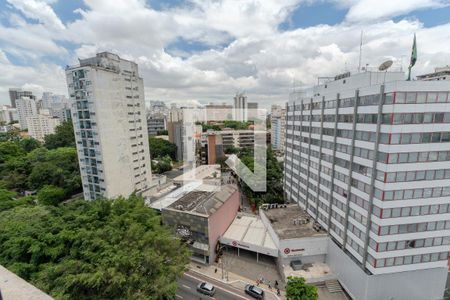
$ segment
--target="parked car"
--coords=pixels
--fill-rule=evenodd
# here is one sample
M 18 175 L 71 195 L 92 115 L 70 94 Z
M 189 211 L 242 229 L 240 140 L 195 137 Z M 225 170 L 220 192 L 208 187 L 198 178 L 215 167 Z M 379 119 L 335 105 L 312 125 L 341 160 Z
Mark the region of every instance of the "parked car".
M 215 292 L 215 288 L 212 284 L 205 282 L 200 282 L 202 283 L 198 284 L 197 289 L 198 292 L 209 296 L 213 296 Z
M 260 288 L 256 286 L 248 284 L 245 287 L 245 293 L 251 296 L 256 299 L 263 299 L 264 297 L 264 291 Z

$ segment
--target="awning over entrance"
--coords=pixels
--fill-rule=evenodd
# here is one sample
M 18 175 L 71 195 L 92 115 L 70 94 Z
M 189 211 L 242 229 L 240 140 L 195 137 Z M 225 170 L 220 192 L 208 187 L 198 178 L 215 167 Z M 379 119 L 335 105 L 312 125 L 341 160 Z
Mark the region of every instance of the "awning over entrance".
M 220 243 L 243 249 L 276 257 L 278 256 L 278 250 L 273 240 L 261 220 L 257 217 L 245 216 L 240 216 L 238 215 L 225 233 L 220 239 Z

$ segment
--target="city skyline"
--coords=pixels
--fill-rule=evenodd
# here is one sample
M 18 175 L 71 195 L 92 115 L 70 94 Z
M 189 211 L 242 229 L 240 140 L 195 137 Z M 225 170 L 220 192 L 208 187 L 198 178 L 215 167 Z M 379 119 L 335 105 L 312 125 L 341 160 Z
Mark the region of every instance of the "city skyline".
M 0 2 L 1 12 L 0 21 L 0 67 L 7 72 L 0 80 L 0 104 L 8 104 L 8 88 L 17 86 L 32 91 L 39 97 L 43 91 L 51 91 L 57 94 L 67 94 L 64 77 L 64 66 L 77 64 L 77 57 L 86 58 L 102 51 L 111 51 L 138 63 L 145 83 L 146 101 L 155 100 L 183 103 L 231 102 L 235 92 L 245 91 L 249 100 L 259 102 L 261 107 L 269 107 L 272 103 L 281 104 L 287 100 L 294 81 L 297 87 L 313 85 L 318 76 L 332 76 L 347 69 L 357 70 L 361 29 L 364 33 L 362 63 L 375 67 L 387 59 L 393 59 L 398 68 L 401 61 L 405 72 L 409 59 L 413 35 L 417 33 L 418 59 L 412 76 L 433 71 L 434 67 L 448 64 L 450 52 L 444 41 L 450 37 L 450 2 L 433 0 L 401 1 L 380 3 L 371 0 L 355 1 L 302 1 L 294 0 L 257 2 L 253 1 L 240 2 L 238 6 L 234 1 L 205 2 L 187 1 L 116 1 L 114 7 L 109 7 L 106 2 L 94 1 L 28 1 L 5 0 Z M 373 7 L 379 8 L 373 13 Z

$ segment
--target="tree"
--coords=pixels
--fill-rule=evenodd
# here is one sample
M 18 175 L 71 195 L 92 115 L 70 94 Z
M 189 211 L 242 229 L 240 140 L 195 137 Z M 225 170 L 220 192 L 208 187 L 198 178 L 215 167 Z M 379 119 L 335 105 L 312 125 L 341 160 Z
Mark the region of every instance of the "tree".
M 24 155 L 24 152 L 16 142 L 10 141 L 0 142 L 0 163 L 3 163 L 11 159 Z
M 163 157 L 168 156 L 174 160 L 176 159 L 177 146 L 174 144 L 170 142 L 160 138 L 150 137 L 149 140 L 150 154 L 152 159 L 162 158 Z
M 24 138 L 19 140 L 19 143 L 21 147 L 24 151 L 28 153 L 37 148 L 41 147 L 41 143 L 37 140 L 33 138 Z
M 189 252 L 186 246 L 167 229 L 161 225 L 161 220 L 155 211 L 146 206 L 142 198 L 132 196 L 126 199 L 86 201 L 80 200 L 56 206 L 21 206 L 0 213 L 0 263 L 26 280 L 58 299 L 174 299 L 177 286 L 176 280 L 187 268 L 189 261 Z
M 65 198 L 65 193 L 64 189 L 51 185 L 46 185 L 40 189 L 37 195 L 39 203 L 46 205 L 56 205 L 63 201 Z
M 152 169 L 152 173 L 153 172 L 156 174 L 161 174 L 168 171 L 172 170 L 172 161 L 170 157 L 168 156 L 164 156 L 166 157 L 160 158 L 157 161 L 153 160 L 152 161 L 152 166 L 151 164 Z
M 227 154 L 236 154 L 240 151 L 237 148 L 232 145 L 229 145 L 224 148 L 224 153 Z
M 266 192 L 255 192 L 242 181 L 242 190 L 244 194 L 249 200 L 249 201 L 257 204 L 262 203 L 284 203 L 283 192 L 283 186 L 282 182 L 283 178 L 283 171 L 282 164 L 278 162 L 270 147 L 267 149 L 266 164 Z M 254 162 L 253 151 L 249 149 L 240 149 L 239 153 L 238 155 L 243 163 L 254 173 Z M 260 168 L 262 166 L 256 166 Z
M 48 149 L 55 149 L 61 147 L 75 147 L 75 139 L 73 125 L 71 121 L 66 121 L 60 125 L 55 128 L 55 133 L 53 134 L 46 135 L 44 139 L 45 141 L 45 147 Z
M 286 295 L 288 300 L 318 300 L 318 291 L 316 286 L 307 284 L 305 283 L 305 279 L 301 277 L 293 277 L 289 276 L 288 281 L 286 287 Z
M 0 212 L 10 209 L 17 206 L 24 205 L 28 205 L 34 202 L 34 198 L 31 196 L 23 197 L 19 199 L 16 199 L 16 193 L 4 189 L 0 189 Z

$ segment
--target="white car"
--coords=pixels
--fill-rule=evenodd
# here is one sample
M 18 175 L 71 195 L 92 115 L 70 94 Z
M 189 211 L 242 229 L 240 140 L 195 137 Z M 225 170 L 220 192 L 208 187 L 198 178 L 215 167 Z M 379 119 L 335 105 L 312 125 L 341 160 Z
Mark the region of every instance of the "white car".
M 198 284 L 197 289 L 198 292 L 212 297 L 213 296 L 215 292 L 215 288 L 212 284 L 205 282 L 200 282 L 202 283 Z

